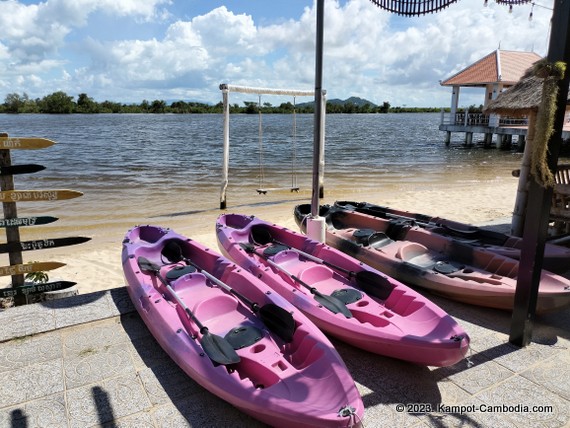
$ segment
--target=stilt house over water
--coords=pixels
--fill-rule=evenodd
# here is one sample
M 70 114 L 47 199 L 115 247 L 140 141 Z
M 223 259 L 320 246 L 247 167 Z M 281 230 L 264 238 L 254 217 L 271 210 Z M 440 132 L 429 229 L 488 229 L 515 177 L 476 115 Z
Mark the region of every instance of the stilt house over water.
M 526 70 L 541 58 L 538 54 L 531 52 L 508 51 L 497 49 L 454 75 L 440 82 L 441 86 L 452 87 L 451 107 L 448 117 L 442 113 L 442 118 L 439 129 L 446 132 L 445 143 L 450 144 L 452 132 L 465 133 L 465 143 L 471 145 L 474 133 L 484 134 L 484 141 L 487 146 L 492 144 L 494 134 L 497 134 L 497 145 L 502 147 L 511 145 L 513 135 L 518 135 L 520 148 L 523 148 L 527 130 L 526 118 L 512 118 L 508 116 L 496 114 L 486 114 L 478 112 L 458 111 L 460 92 L 460 88 L 475 87 L 485 88 L 485 93 L 483 105 L 484 108 L 504 90 L 516 84 L 523 76 Z

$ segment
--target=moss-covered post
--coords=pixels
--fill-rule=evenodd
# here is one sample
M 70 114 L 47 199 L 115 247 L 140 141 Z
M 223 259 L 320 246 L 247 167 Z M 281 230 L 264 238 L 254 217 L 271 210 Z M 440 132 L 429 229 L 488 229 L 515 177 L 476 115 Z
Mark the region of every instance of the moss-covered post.
M 521 255 L 509 341 L 518 346 L 527 346 L 531 340 L 544 254 L 544 250 L 548 229 L 552 191 L 552 186 L 543 186 L 536 181 L 535 177 L 531 173 L 526 217 L 523 235 L 523 244 Z M 570 1 L 555 0 L 552 22 L 552 27 L 547 61 L 551 64 L 561 61 L 567 64 L 570 62 Z M 558 91 L 554 116 L 554 131 L 548 139 L 547 145 L 546 162 L 551 172 L 556 170 L 561 142 L 569 82 L 569 73 L 568 68 L 562 79 L 558 81 Z

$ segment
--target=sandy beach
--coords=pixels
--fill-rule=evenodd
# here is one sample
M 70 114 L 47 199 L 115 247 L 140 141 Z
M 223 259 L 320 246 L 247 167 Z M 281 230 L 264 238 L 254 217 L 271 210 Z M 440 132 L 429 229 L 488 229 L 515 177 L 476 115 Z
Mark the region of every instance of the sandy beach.
M 432 186 L 428 189 L 405 187 L 379 189 L 375 192 L 363 192 L 333 189 L 326 190 L 322 203 L 332 203 L 336 200 L 364 201 L 396 208 L 478 224 L 499 220 L 509 222 L 515 202 L 517 181 L 511 177 L 474 183 L 450 183 L 440 188 Z M 51 279 L 59 278 L 77 282 L 77 290 L 81 294 L 124 286 L 121 262 L 121 241 L 129 228 L 141 223 L 138 217 L 108 224 L 101 223 L 94 229 L 89 231 L 92 241 L 80 245 L 42 251 L 41 260 L 55 260 L 63 262 L 67 265 L 49 273 Z M 310 188 L 299 193 L 284 192 L 266 196 L 255 195 L 245 199 L 229 195 L 227 212 L 238 212 L 256 216 L 298 231 L 293 215 L 294 205 L 311 202 Z M 168 227 L 217 250 L 217 244 L 214 230 L 215 220 L 223 211 L 213 208 L 167 216 L 147 218 L 146 223 Z M 217 205 L 218 195 L 212 195 L 212 205 Z

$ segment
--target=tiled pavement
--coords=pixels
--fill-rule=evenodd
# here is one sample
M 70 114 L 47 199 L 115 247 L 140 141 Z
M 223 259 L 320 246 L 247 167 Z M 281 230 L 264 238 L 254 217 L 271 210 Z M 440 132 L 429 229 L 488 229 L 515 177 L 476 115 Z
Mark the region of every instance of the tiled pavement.
M 182 373 L 156 343 L 134 309 L 124 287 L 112 290 L 8 309 L 0 313 L 0 373 L 0 427 L 185 427 L 253 427 L 261 425 L 204 390 Z M 368 353 L 339 342 L 333 341 L 352 373 L 365 402 L 365 427 L 570 427 L 570 311 L 540 317 L 534 327 L 533 344 L 521 349 L 509 344 L 510 313 L 469 306 L 430 296 L 461 323 L 471 336 L 471 367 L 464 361 L 447 368 L 422 367 Z M 415 412 L 397 412 L 399 402 Z M 543 406 L 540 412 L 528 412 L 524 407 Z M 501 406 L 489 412 L 489 406 Z

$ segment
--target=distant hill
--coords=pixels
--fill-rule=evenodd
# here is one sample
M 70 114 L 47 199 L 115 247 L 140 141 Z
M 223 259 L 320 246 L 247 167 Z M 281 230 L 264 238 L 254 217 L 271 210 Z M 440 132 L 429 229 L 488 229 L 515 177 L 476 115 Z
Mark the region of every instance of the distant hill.
M 338 105 L 352 104 L 358 107 L 361 107 L 368 104 L 372 107 L 377 107 L 377 105 L 368 100 L 357 97 L 351 97 L 345 100 L 337 99 L 327 99 L 327 104 Z M 299 107 L 313 107 L 314 101 L 298 104 L 296 105 Z
M 376 107 L 377 105 L 368 100 L 357 97 L 351 97 L 345 100 L 335 99 L 327 100 L 328 103 L 333 104 L 343 105 L 348 104 L 354 104 L 354 105 L 359 107 L 363 106 L 367 104 L 371 105 L 372 107 Z

